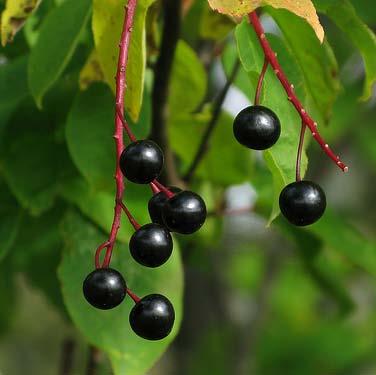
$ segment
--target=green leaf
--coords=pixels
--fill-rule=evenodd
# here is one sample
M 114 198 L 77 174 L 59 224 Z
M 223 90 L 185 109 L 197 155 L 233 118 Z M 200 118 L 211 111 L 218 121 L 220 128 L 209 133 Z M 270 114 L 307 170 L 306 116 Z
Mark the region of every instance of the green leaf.
M 319 256 L 324 251 L 325 238 L 301 228 L 294 227 L 284 219 L 279 219 L 277 223 L 282 230 L 296 243 L 298 252 L 304 264 L 306 271 L 311 277 L 315 283 L 321 290 L 323 294 L 328 296 L 338 304 L 339 312 L 343 315 L 347 315 L 354 307 L 354 302 L 344 286 L 344 280 L 341 280 L 340 276 L 337 271 L 334 275 L 332 272 L 333 267 L 331 267 L 327 257 L 325 264 L 321 264 Z
M 71 156 L 76 166 L 89 183 L 100 189 L 106 188 L 108 190 L 112 191 L 113 185 L 113 176 L 115 168 L 115 145 L 113 140 L 114 106 L 114 98 L 111 92 L 105 85 L 99 84 L 94 84 L 88 90 L 79 93 L 73 105 L 69 114 L 66 126 L 66 136 L 68 148 Z
M 376 277 L 376 241 L 372 238 L 367 238 L 363 235 L 353 226 L 349 223 L 341 216 L 336 214 L 329 210 L 326 210 L 325 215 L 316 223 L 309 227 L 309 231 L 317 235 L 324 241 L 325 245 L 345 257 L 353 263 L 364 269 L 372 275 Z
M 227 113 L 223 112 L 220 117 L 210 140 L 208 151 L 197 169 L 196 176 L 222 186 L 227 186 L 243 182 L 250 179 L 253 166 L 253 161 L 252 154 L 245 147 L 240 147 L 234 138 L 232 127 L 233 119 Z M 206 112 L 198 114 L 184 114 L 180 116 L 175 116 L 170 124 L 169 132 L 173 149 L 176 154 L 181 158 L 182 164 L 182 168 L 186 171 L 198 149 L 200 141 L 210 119 L 211 114 Z M 196 135 L 193 137 L 187 137 L 187 133 Z
M 51 133 L 33 133 L 32 129 L 19 134 L 18 138 L 10 140 L 3 148 L 1 163 L 4 178 L 12 192 L 23 207 L 31 212 L 32 215 L 38 215 L 50 208 L 52 206 L 57 190 L 57 182 L 58 176 L 61 171 L 56 167 L 60 166 L 58 160 L 59 148 L 54 141 Z
M 114 212 L 114 194 L 103 191 L 99 191 L 89 185 L 82 178 L 78 178 L 67 181 L 61 189 L 61 195 L 68 201 L 76 205 L 84 215 L 91 219 L 95 223 L 107 233 L 110 229 L 112 224 Z M 151 195 L 149 187 L 143 187 L 132 184 L 128 184 L 125 191 L 124 197 L 127 202 L 127 205 L 136 219 L 141 224 L 145 224 L 150 221 L 147 210 L 145 207 L 147 202 Z M 121 227 L 119 231 L 118 239 L 126 244 L 133 233 L 133 228 L 123 215 Z
M 0 111 L 10 107 L 12 108 L 20 102 L 24 98 L 28 95 L 27 78 L 26 72 L 27 62 L 27 57 L 21 57 L 13 61 L 9 61 L 4 64 L 0 65 L 0 95 L 1 99 L 0 104 Z
M 51 11 L 42 24 L 37 42 L 31 52 L 28 69 L 29 84 L 32 94 L 35 99 L 38 106 L 41 107 L 43 97 L 63 72 L 71 58 L 78 44 L 80 36 L 89 18 L 91 11 L 91 0 L 67 0 L 60 6 Z
M 103 84 L 96 83 L 92 85 L 85 91 L 78 94 L 69 114 L 66 126 L 66 138 L 70 154 L 77 168 L 89 183 L 97 190 L 103 189 L 112 192 L 115 184 L 113 177 L 115 169 L 115 144 L 113 139 L 114 125 L 114 96 L 108 87 Z M 136 136 L 143 138 L 148 135 L 150 126 L 150 100 L 149 93 L 145 90 L 145 99 L 141 114 L 139 123 L 129 123 Z
M 21 100 L 25 98 L 28 94 L 27 79 L 26 71 L 27 67 L 27 57 L 20 57 L 13 61 L 9 61 L 3 65 L 0 66 L 0 95 L 1 99 L 0 104 L 0 138 L 1 138 L 10 118 L 12 113 Z
M 63 242 L 60 230 L 60 224 L 66 208 L 61 202 L 51 210 L 37 218 L 26 215 L 22 216 L 21 226 L 22 230 L 20 230 L 12 248 L 11 255 L 7 258 L 14 268 L 24 273 L 29 284 L 43 292 L 48 300 L 65 315 L 66 315 L 59 283 L 57 276 L 57 268 L 61 258 L 61 254 L 63 246 Z
M 119 50 L 118 46 L 124 19 L 124 1 L 114 0 L 104 2 L 101 0 L 93 0 L 93 21 L 92 25 L 96 49 L 98 53 L 98 57 L 107 82 L 115 93 L 115 83 L 114 78 L 116 74 Z M 126 109 L 133 121 L 137 121 L 141 108 L 143 93 L 146 61 L 145 22 L 147 10 L 154 0 L 142 0 L 138 1 L 132 33 L 127 69 L 127 87 L 125 99 Z
M 20 228 L 20 224 L 22 216 L 22 211 L 6 186 L 2 180 L 0 183 L 0 192 L 1 202 L 0 211 L 0 216 L 2 219 L 0 229 L 0 261 L 2 261 L 6 256 L 11 248 L 18 233 Z
M 372 94 L 372 90 L 376 81 L 376 37 L 373 31 L 358 17 L 352 4 L 346 0 L 332 0 L 330 1 L 316 0 L 315 3 L 318 8 L 318 10 L 323 12 L 334 21 L 339 28 L 344 32 L 349 39 L 359 50 L 363 58 L 366 72 L 366 79 L 362 99 L 366 100 L 370 98 Z M 370 4 L 367 8 L 373 7 Z
M 278 201 L 280 192 L 287 184 L 295 180 L 295 170 L 296 156 L 299 140 L 299 131 L 301 122 L 300 118 L 294 108 L 286 99 L 286 94 L 273 72 L 269 69 L 266 74 L 263 88 L 264 94 L 264 98 L 262 104 L 272 109 L 278 116 L 281 122 L 281 135 L 279 141 L 270 149 L 264 152 L 264 157 L 268 167 L 273 176 L 274 192 L 273 207 L 269 222 L 273 221 L 279 214 L 279 205 Z M 261 71 L 263 63 L 263 53 L 259 45 L 256 34 L 245 20 L 236 29 L 236 37 L 240 59 L 244 68 L 252 79 Z M 303 94 L 303 79 L 294 59 L 289 55 L 281 40 L 276 37 L 268 36 L 274 49 L 278 54 L 280 62 L 283 67 L 287 66 L 289 70 L 295 71 L 294 75 L 297 92 Z M 303 155 L 301 172 L 303 176 L 307 166 L 307 158 Z M 255 82 L 250 79 L 250 83 L 255 89 Z
M 210 39 L 214 40 L 219 41 L 225 38 L 231 31 L 234 27 L 234 23 L 232 19 L 225 15 L 216 12 L 212 12 L 209 7 L 205 4 L 200 20 L 200 25 L 199 32 L 201 37 L 206 39 Z M 191 21 L 191 26 L 197 27 L 196 23 Z
M 168 105 L 171 117 L 172 116 L 183 113 L 190 113 L 197 109 L 203 98 L 206 92 L 207 84 L 207 79 L 205 70 L 195 51 L 187 44 L 184 41 L 180 40 L 177 47 L 172 71 Z
M 338 77 L 338 66 L 332 51 L 329 45 L 325 40 L 321 45 L 311 28 L 301 19 L 290 13 L 282 10 L 278 11 L 268 8 L 268 11 L 273 17 L 282 31 L 287 44 L 289 48 L 292 52 L 303 74 L 305 85 L 324 121 L 328 122 L 330 118 L 333 105 L 340 90 L 340 85 Z M 295 85 L 296 83 L 289 77 L 291 82 Z M 285 69 L 285 64 L 281 66 Z
M 90 343 L 104 351 L 110 356 L 116 375 L 142 375 L 146 372 L 166 349 L 177 333 L 181 321 L 182 291 L 183 284 L 182 271 L 178 247 L 176 241 L 172 257 L 166 264 L 157 269 L 148 269 L 139 265 L 132 259 L 126 246 L 122 245 L 115 248 L 113 259 L 113 267 L 122 272 L 129 287 L 138 295 L 142 296 L 152 293 L 160 293 L 166 295 L 173 303 L 176 314 L 176 319 L 174 329 L 171 335 L 162 341 L 154 342 L 145 341 L 134 334 L 129 325 L 128 316 L 133 304 L 129 296 L 118 308 L 108 311 L 96 310 L 85 301 L 82 292 L 82 283 L 87 274 L 93 270 L 93 257 L 95 249 L 103 239 L 103 235 L 94 227 L 76 213 L 69 213 L 64 220 L 63 231 L 66 242 L 66 246 L 59 272 L 65 303 L 74 322 Z

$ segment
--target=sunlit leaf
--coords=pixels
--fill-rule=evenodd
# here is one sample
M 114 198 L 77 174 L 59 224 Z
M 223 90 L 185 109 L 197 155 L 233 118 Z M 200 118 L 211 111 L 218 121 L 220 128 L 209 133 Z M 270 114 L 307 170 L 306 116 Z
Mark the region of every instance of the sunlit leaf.
M 41 0 L 7 0 L 5 8 L 1 15 L 1 43 L 4 47 L 8 43 L 12 41 L 15 35 L 22 27 L 26 21 L 29 16 L 35 11 L 39 4 L 40 4 Z
M 302 0 L 298 1 L 290 0 L 250 0 L 246 1 L 242 0 L 208 0 L 211 7 L 222 13 L 228 14 L 234 16 L 243 16 L 253 11 L 257 8 L 261 6 L 269 5 L 275 8 L 283 8 L 305 19 L 311 26 L 314 30 L 319 40 L 322 42 L 324 38 L 324 31 L 320 23 L 314 6 L 311 0 Z
M 106 81 L 115 93 L 115 82 L 114 78 L 116 74 L 118 57 L 120 36 L 124 19 L 124 1 L 118 0 L 112 0 L 104 2 L 101 0 L 94 0 L 93 5 L 93 21 L 92 25 L 95 43 L 98 56 Z M 137 6 L 131 40 L 127 69 L 127 86 L 125 102 L 127 111 L 132 119 L 137 122 L 141 108 L 143 93 L 146 60 L 145 41 L 145 22 L 147 10 L 154 0 L 140 0 Z

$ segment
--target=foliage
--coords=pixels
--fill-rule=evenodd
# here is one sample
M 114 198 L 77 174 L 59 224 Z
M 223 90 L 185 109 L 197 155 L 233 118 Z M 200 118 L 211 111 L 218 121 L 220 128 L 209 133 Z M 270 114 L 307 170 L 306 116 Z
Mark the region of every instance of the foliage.
M 176 161 L 177 175 L 185 176 L 211 117 L 221 87 L 237 62 L 241 65 L 218 119 L 206 153 L 189 185 L 203 195 L 211 214 L 204 228 L 192 238 L 176 237 L 173 258 L 162 268 L 146 272 L 130 258 L 127 245 L 133 229 L 124 218 L 114 255 L 115 266 L 123 272 L 131 288 L 140 295 L 161 291 L 172 299 L 178 316 L 173 335 L 161 342 L 146 343 L 134 335 L 127 324 L 131 301 L 110 313 L 93 311 L 82 298 L 81 281 L 92 268 L 95 247 L 106 238 L 113 216 L 115 155 L 112 135 L 114 115 L 114 83 L 120 34 L 124 16 L 124 1 L 74 0 L 13 1 L 0 2 L 2 47 L 0 51 L 0 263 L 0 333 L 6 338 L 18 307 L 19 274 L 26 283 L 44 295 L 54 309 L 90 342 L 108 355 L 116 375 L 140 375 L 149 370 L 178 334 L 183 312 L 186 316 L 174 356 L 186 341 L 191 361 L 187 364 L 177 356 L 175 367 L 183 374 L 229 373 L 228 364 L 249 360 L 255 373 L 276 375 L 288 365 L 288 374 L 359 373 L 363 367 L 374 373 L 376 364 L 371 354 L 376 344 L 371 332 L 376 328 L 375 299 L 358 291 L 368 288 L 371 295 L 375 293 L 376 253 L 374 195 L 369 182 L 374 176 L 376 157 L 374 139 L 376 61 L 375 14 L 368 12 L 374 5 L 368 0 L 293 1 L 186 1 L 181 34 L 173 61 L 166 115 L 167 136 Z M 268 69 L 260 102 L 276 111 L 283 125 L 279 144 L 261 154 L 240 147 L 232 137 L 232 120 L 238 108 L 236 100 L 252 101 L 264 55 L 247 18 L 226 16 L 241 16 L 261 5 L 268 29 L 266 35 L 307 111 L 318 121 L 320 130 L 334 148 L 344 151 L 354 175 L 335 177 L 339 173 L 313 141 L 306 142 L 302 171 L 327 188 L 329 208 L 322 220 L 308 229 L 293 229 L 279 217 L 278 195 L 282 188 L 295 179 L 295 162 L 301 121 L 272 70 Z M 153 71 L 160 44 L 163 22 L 161 1 L 140 0 L 132 37 L 127 77 L 126 116 L 137 137 L 147 138 L 152 128 Z M 247 182 L 257 194 L 253 213 L 239 216 L 225 209 L 230 188 Z M 150 189 L 128 183 L 125 190 L 126 204 L 141 224 L 149 222 L 146 203 L 150 197 Z M 183 303 L 183 261 L 188 270 L 185 288 L 187 305 Z M 249 305 L 260 304 L 261 319 Z M 264 306 L 263 293 L 267 293 L 268 303 Z M 210 5 L 223 13 L 213 12 Z

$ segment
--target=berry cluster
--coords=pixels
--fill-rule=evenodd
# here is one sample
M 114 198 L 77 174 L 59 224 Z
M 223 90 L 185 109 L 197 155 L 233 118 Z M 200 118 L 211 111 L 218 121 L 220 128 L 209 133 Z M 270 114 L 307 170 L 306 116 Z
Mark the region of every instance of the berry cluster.
M 297 173 L 297 181 L 288 185 L 282 190 L 279 200 L 280 210 L 289 222 L 297 226 L 304 226 L 312 224 L 318 220 L 324 213 L 326 206 L 326 199 L 325 194 L 319 185 L 313 182 L 300 180 L 300 173 Z M 251 149 L 258 150 L 264 150 L 269 148 L 277 142 L 280 136 L 281 130 L 280 122 L 276 114 L 268 108 L 259 105 L 255 105 L 246 108 L 241 111 L 234 120 L 233 129 L 234 135 L 239 143 Z M 298 159 L 300 159 L 301 147 L 299 147 Z
M 83 284 L 83 293 L 85 298 L 93 307 L 104 310 L 112 309 L 120 305 L 128 293 L 135 303 L 129 315 L 129 322 L 134 332 L 142 338 L 150 340 L 159 340 L 168 336 L 173 327 L 175 316 L 173 305 L 166 297 L 159 294 L 152 294 L 140 298 L 129 289 L 122 275 L 116 270 L 110 268 L 111 257 L 120 226 L 121 216 L 123 211 L 135 230 L 129 242 L 129 250 L 134 260 L 143 266 L 151 268 L 159 267 L 169 260 L 173 250 L 173 240 L 170 232 L 190 234 L 199 230 L 206 220 L 206 207 L 202 198 L 195 193 L 174 188 L 169 189 L 156 180 L 161 174 L 164 163 L 164 155 L 160 147 L 154 142 L 150 140 L 137 140 L 124 117 L 124 105 L 125 91 L 127 86 L 126 75 L 131 36 L 136 10 L 137 0 L 129 0 L 125 13 L 122 33 L 119 45 L 120 49 L 116 79 L 115 118 L 116 170 L 115 176 L 116 188 L 114 218 L 108 240 L 98 247 L 95 254 L 95 263 L 96 269 L 87 276 Z M 138 184 L 149 184 L 154 195 L 147 204 L 152 222 L 143 226 L 139 225 L 123 202 L 124 188 L 124 177 L 131 182 Z M 124 129 L 131 143 L 124 148 L 123 133 Z M 106 249 L 103 262 L 100 261 L 101 251 Z
M 154 194 L 148 203 L 148 207 L 152 223 L 141 226 L 137 223 L 123 203 L 121 205 L 135 229 L 129 243 L 129 249 L 134 260 L 143 266 L 153 268 L 161 266 L 170 258 L 173 248 L 173 240 L 170 232 L 189 234 L 196 232 L 204 224 L 206 217 L 206 207 L 202 198 L 195 193 L 188 191 L 183 191 L 177 188 L 165 189 L 156 179 L 162 171 L 164 160 L 163 152 L 157 144 L 149 140 L 131 142 L 120 155 L 119 166 L 123 174 L 128 180 L 138 184 L 151 184 Z M 170 301 L 164 296 L 157 294 L 152 294 L 140 299 L 127 289 L 126 283 L 122 275 L 116 270 L 106 267 L 99 267 L 88 275 L 83 284 L 83 292 L 86 299 L 91 305 L 99 309 L 107 310 L 117 307 L 124 299 L 127 293 L 133 298 L 136 303 L 129 315 L 129 322 L 135 333 L 141 337 L 150 340 L 157 340 L 165 338 L 172 330 L 175 317 L 174 309 Z

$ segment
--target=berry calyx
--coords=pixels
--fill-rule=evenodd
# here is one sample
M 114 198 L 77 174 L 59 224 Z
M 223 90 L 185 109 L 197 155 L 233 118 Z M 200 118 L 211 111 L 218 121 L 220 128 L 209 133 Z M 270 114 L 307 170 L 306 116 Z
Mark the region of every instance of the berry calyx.
M 173 241 L 169 231 L 164 227 L 159 224 L 152 223 L 143 226 L 135 232 L 132 236 L 129 244 L 129 248 L 132 256 L 137 262 L 147 267 L 155 268 L 160 266 L 166 262 L 171 255 L 173 248 Z
M 280 121 L 277 116 L 273 111 L 266 107 L 258 105 L 246 107 L 235 118 L 233 126 L 233 132 L 235 137 L 239 143 L 251 149 L 258 150 L 264 150 L 269 148 L 275 144 L 280 137 L 281 129 Z
M 148 203 L 148 209 L 150 217 L 153 223 L 157 223 L 161 225 L 165 225 L 163 220 L 162 213 L 163 208 L 165 204 L 168 200 L 169 199 L 164 192 L 161 191 L 160 193 L 154 194 L 151 198 Z M 174 187 L 172 187 L 167 189 L 174 193 L 178 193 L 182 191 L 180 188 Z
M 106 310 L 114 308 L 120 304 L 124 299 L 126 295 L 126 288 L 127 288 L 125 280 L 119 272 L 110 268 L 101 268 L 93 271 L 87 276 L 83 284 L 83 292 L 86 299 L 91 305 L 99 309 Z
M 163 167 L 164 159 L 163 153 L 159 146 L 155 142 L 148 140 L 134 141 L 126 147 L 123 151 L 120 158 L 120 168 L 124 176 L 129 180 L 135 183 L 142 184 L 146 184 L 151 182 L 159 176 Z
M 173 306 L 167 298 L 158 294 L 151 294 L 141 299 L 132 309 L 129 316 L 129 321 L 132 328 L 137 335 L 148 340 L 159 340 L 167 337 L 172 330 L 175 318 L 175 314 Z
M 282 214 L 286 217 L 289 222 L 297 226 L 304 226 L 312 224 L 318 220 L 324 213 L 326 206 L 326 197 L 324 192 L 320 186 L 313 182 L 309 181 L 297 181 L 286 186 L 282 191 L 279 198 L 279 203 Z
M 205 223 L 207 212 L 205 203 L 199 195 L 190 191 L 182 191 L 168 200 L 163 207 L 162 214 L 164 223 L 170 231 L 177 232 L 183 234 L 191 234 L 197 231 Z

